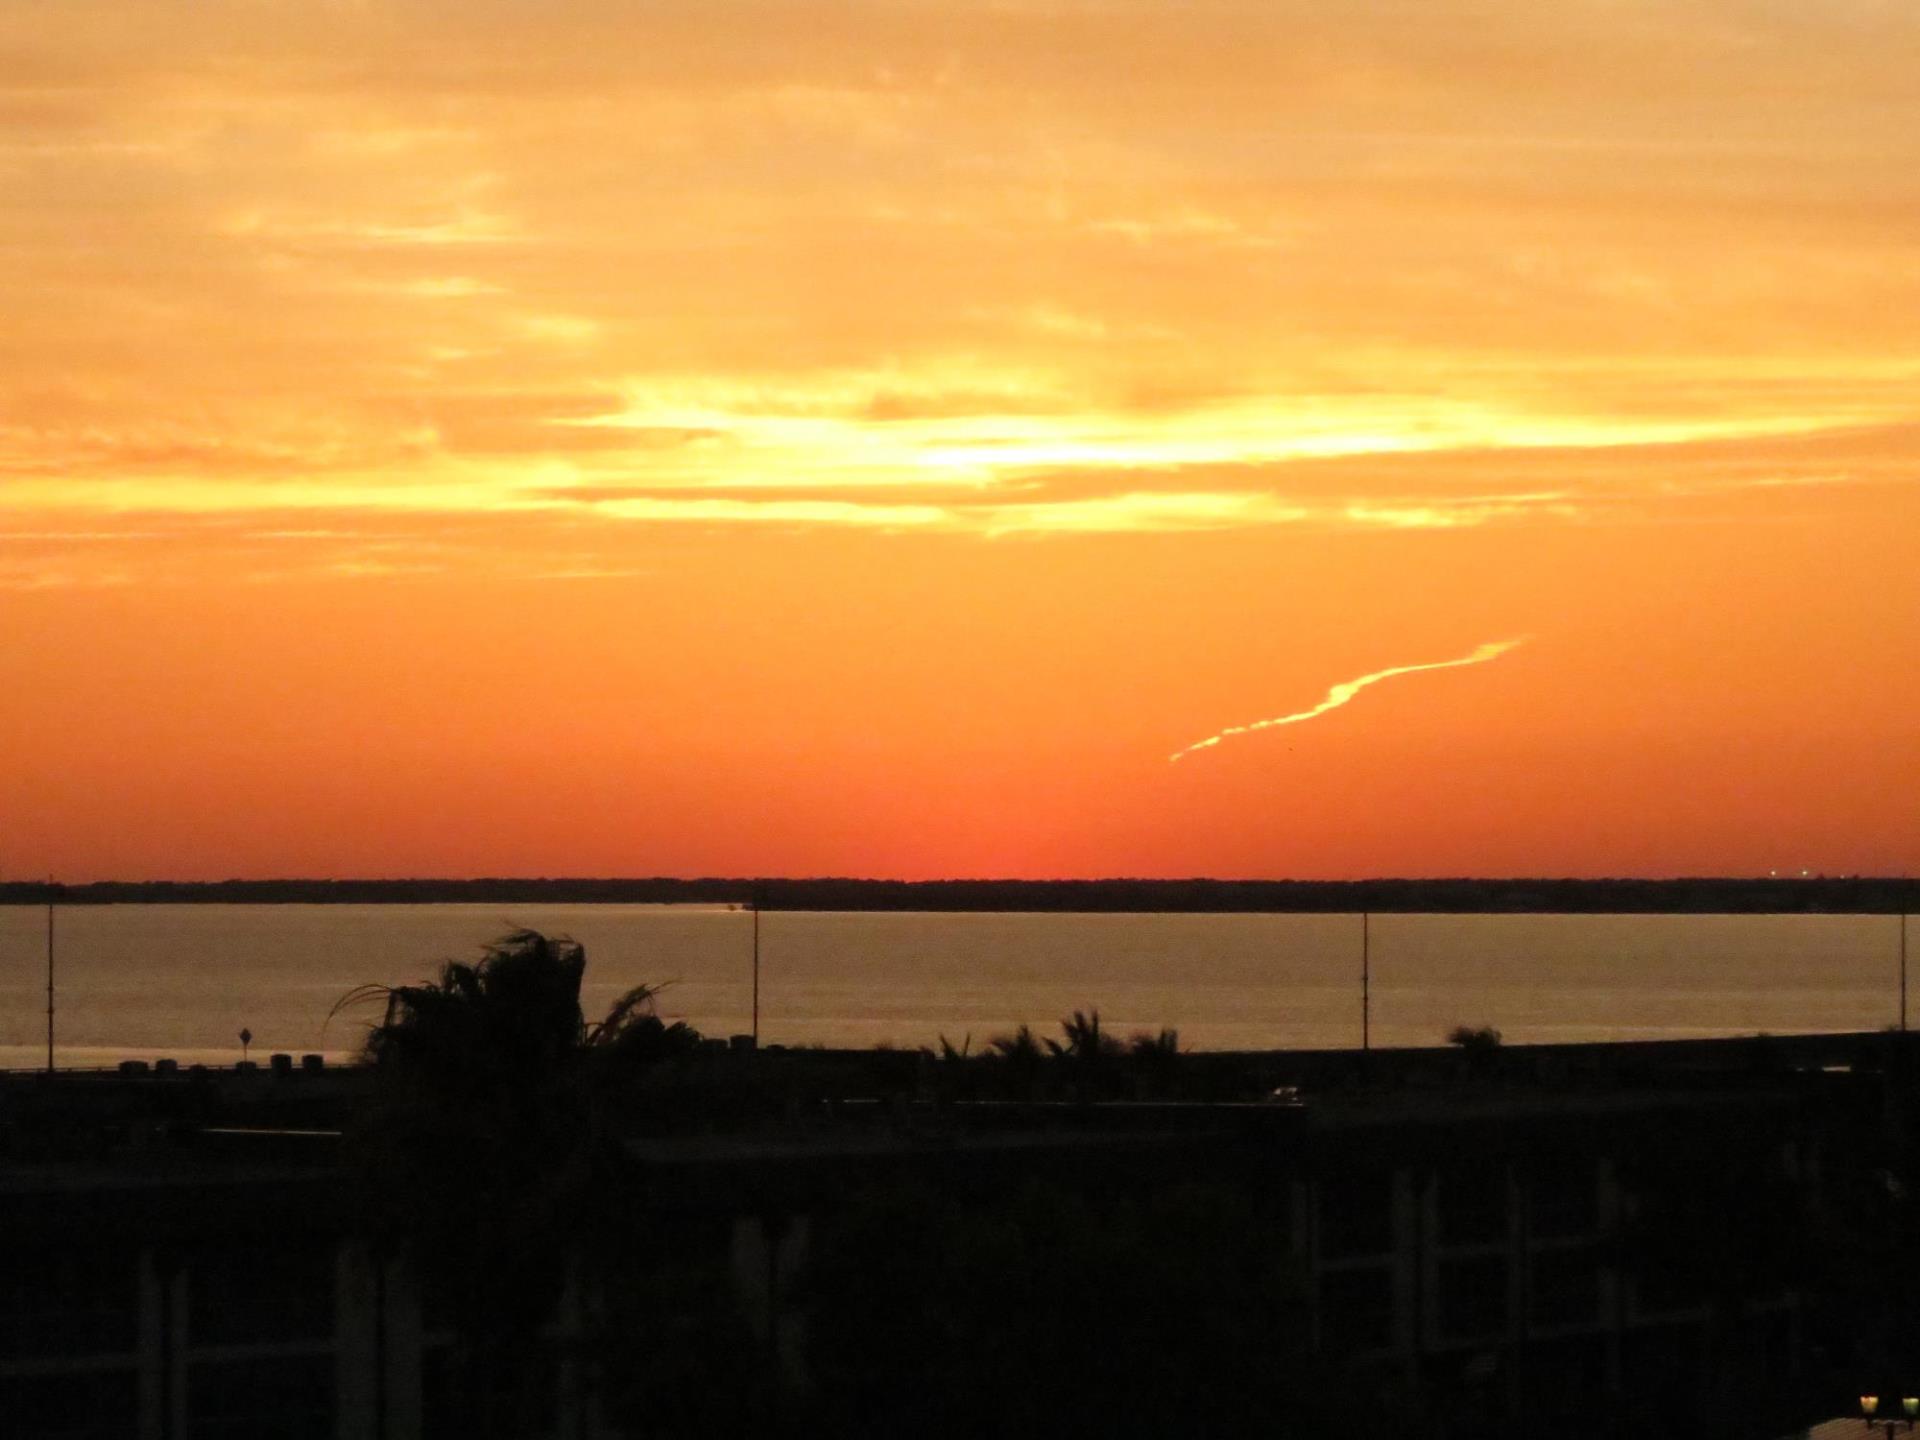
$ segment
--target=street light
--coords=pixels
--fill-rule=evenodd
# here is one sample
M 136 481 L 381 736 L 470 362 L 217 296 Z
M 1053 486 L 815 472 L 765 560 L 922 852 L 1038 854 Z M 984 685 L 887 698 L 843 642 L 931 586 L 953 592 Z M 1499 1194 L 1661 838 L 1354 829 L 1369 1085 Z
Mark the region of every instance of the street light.
M 1881 1396 L 1867 1394 L 1859 1397 L 1864 1422 L 1869 1433 L 1878 1428 L 1890 1437 L 1899 1429 L 1911 1431 L 1920 1415 L 1920 1397 L 1906 1396 L 1899 1401 L 1901 1413 L 1897 1416 L 1880 1417 Z

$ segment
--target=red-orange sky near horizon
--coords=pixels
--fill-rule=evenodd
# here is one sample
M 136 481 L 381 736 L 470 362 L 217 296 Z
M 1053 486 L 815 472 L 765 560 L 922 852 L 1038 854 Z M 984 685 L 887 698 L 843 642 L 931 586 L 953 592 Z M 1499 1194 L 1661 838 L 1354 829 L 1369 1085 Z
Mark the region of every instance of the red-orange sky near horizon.
M 775 874 L 923 876 L 1913 873 L 1920 868 L 1920 328 L 1920 7 L 1875 0 L 1490 1 L 1092 0 L 555 0 L 10 0 L 0 30 L 0 877 Z M 1311 720 L 1259 729 L 1375 672 L 1456 660 L 1524 635 L 1483 662 L 1388 677 Z

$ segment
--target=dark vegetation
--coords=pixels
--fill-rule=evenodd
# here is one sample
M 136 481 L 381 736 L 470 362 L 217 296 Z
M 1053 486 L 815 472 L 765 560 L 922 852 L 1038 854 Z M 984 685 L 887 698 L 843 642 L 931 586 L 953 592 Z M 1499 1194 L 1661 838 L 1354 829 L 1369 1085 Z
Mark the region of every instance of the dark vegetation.
M 453 1432 L 485 1439 L 537 1433 L 552 1404 L 553 1316 L 570 1301 L 584 1320 L 562 1343 L 596 1372 L 609 1421 L 631 1434 L 1187 1435 L 1399 1433 L 1421 1410 L 1379 1373 L 1346 1366 L 1337 1342 L 1315 1345 L 1312 1289 L 1288 1242 L 1287 1189 L 1206 1149 L 968 1149 L 960 1101 L 1001 1102 L 1016 1125 L 1040 1111 L 1091 1117 L 1091 1102 L 1277 1098 L 1310 1072 L 1317 1105 L 1349 1055 L 1296 1074 L 1271 1057 L 1187 1055 L 1174 1031 L 1115 1036 L 1091 1009 L 1063 1019 L 1058 1035 L 1016 1032 L 911 1051 L 743 1053 L 660 1018 L 645 986 L 590 1023 L 579 1008 L 585 953 L 572 941 L 521 930 L 423 984 L 354 992 L 386 1007 L 368 1042 L 373 1084 L 347 1135 L 366 1241 L 418 1266 L 429 1311 L 454 1332 Z M 1920 1174 L 1904 1036 L 1885 1036 L 1891 1124 L 1866 1111 L 1858 1136 L 1828 1136 L 1829 1173 L 1812 1187 L 1775 1109 L 1701 1110 L 1641 1133 L 1618 1175 L 1631 1199 L 1615 1225 L 1600 1226 L 1590 1177 L 1557 1189 L 1544 1174 L 1514 1172 L 1542 1234 L 1593 1234 L 1591 1263 L 1630 1278 L 1651 1305 L 1704 1317 L 1658 1389 L 1597 1398 L 1574 1385 L 1536 1397 L 1560 1434 L 1664 1433 L 1679 1404 L 1714 1418 L 1704 1435 L 1748 1435 L 1807 1406 L 1800 1376 L 1877 1376 L 1897 1395 L 1920 1328 L 1909 1298 L 1920 1285 Z M 871 1135 L 921 1144 L 914 1166 L 829 1160 L 793 1213 L 811 1217 L 809 1254 L 784 1302 L 806 1317 L 797 1330 L 747 1317 L 731 1299 L 727 1235 L 694 1231 L 727 1215 L 651 1209 L 648 1137 L 754 1137 L 802 1146 L 821 1105 L 890 1103 L 917 1105 Z M 1541 1090 L 1540 1060 L 1487 1026 L 1457 1026 L 1451 1048 L 1393 1062 L 1426 1081 L 1469 1081 L 1464 1095 Z M 1773 1086 L 1791 1076 L 1779 1040 L 1755 1040 L 1746 1083 Z M 1789 1290 L 1808 1296 L 1804 1334 L 1780 1329 L 1778 1299 Z M 1617 1057 L 1591 1081 L 1610 1091 L 1636 1074 Z M 1387 1072 L 1362 1067 L 1348 1083 L 1378 1100 Z M 756 1207 L 785 1204 L 750 1188 Z
M 376 1085 L 347 1136 L 365 1234 L 377 1253 L 406 1254 L 419 1269 L 430 1309 L 455 1331 L 453 1424 L 481 1439 L 536 1434 L 552 1400 L 537 1358 L 570 1276 L 590 1279 L 597 1299 L 580 1354 L 598 1364 L 610 1417 L 639 1434 L 790 1433 L 973 1435 L 981 1433 L 1242 1434 L 1249 1415 L 1291 1420 L 1316 1437 L 1345 1435 L 1345 1402 L 1306 1360 L 1311 1333 L 1302 1280 L 1287 1252 L 1284 1228 L 1246 1188 L 1124 1164 L 979 1173 L 953 1190 L 882 1173 L 851 1181 L 823 1208 L 802 1298 L 808 1317 L 803 1387 L 786 1386 L 733 1305 L 706 1248 L 640 1217 L 647 1179 L 620 1142 L 624 1136 L 752 1121 L 769 1101 L 712 1084 L 742 1062 L 655 1014 L 651 990 L 634 990 L 597 1023 L 583 1017 L 578 996 L 586 957 L 578 943 L 523 930 L 495 942 L 476 963 L 448 961 L 428 984 L 359 989 L 341 1002 L 385 1004 L 366 1046 Z M 1022 1030 L 986 1043 L 875 1056 L 921 1093 L 1079 1101 L 1178 1093 L 1182 1055 L 1172 1030 L 1119 1039 L 1088 1011 L 1064 1020 L 1059 1039 Z
M 648 903 L 757 904 L 771 910 L 1065 912 L 1268 912 L 1891 913 L 1920 911 L 1920 880 L 1880 877 L 1616 879 L 1473 879 L 1329 881 L 1225 880 L 884 881 L 841 878 L 768 879 L 718 878 L 553 879 L 239 880 L 204 882 L 0 883 L 0 904 L 194 903 Z
M 688 1026 L 661 1022 L 647 986 L 625 994 L 602 1020 L 588 1024 L 579 1005 L 586 955 L 578 943 L 522 929 L 497 941 L 476 964 L 448 960 L 432 982 L 402 987 L 367 986 L 344 997 L 339 1008 L 383 999 L 386 1015 L 370 1032 L 366 1049 L 377 1079 L 372 1098 L 348 1132 L 348 1161 L 357 1174 L 364 1230 L 377 1253 L 404 1251 L 417 1262 L 430 1306 L 450 1319 L 456 1334 L 460 1433 L 480 1437 L 538 1434 L 546 1417 L 541 1387 L 527 1382 L 541 1327 L 555 1311 L 572 1266 L 618 1246 L 627 1235 L 615 1208 L 624 1161 L 611 1125 L 613 1091 L 656 1066 L 692 1052 L 700 1039 Z
M 1134 1034 L 1124 1040 L 1104 1030 L 1097 1010 L 1077 1011 L 1061 1022 L 1061 1038 L 1039 1037 L 1024 1024 L 1010 1035 L 994 1036 L 975 1052 L 969 1035 L 958 1046 L 942 1035 L 937 1049 L 920 1052 L 932 1063 L 926 1088 L 940 1099 L 990 1099 L 1030 1101 L 1199 1098 L 1182 1067 L 1178 1033 L 1170 1028 Z
M 1485 1025 L 1477 1026 L 1462 1024 L 1452 1028 L 1446 1037 L 1449 1044 L 1471 1054 L 1478 1054 L 1497 1050 L 1503 1042 L 1502 1034 L 1497 1028 Z

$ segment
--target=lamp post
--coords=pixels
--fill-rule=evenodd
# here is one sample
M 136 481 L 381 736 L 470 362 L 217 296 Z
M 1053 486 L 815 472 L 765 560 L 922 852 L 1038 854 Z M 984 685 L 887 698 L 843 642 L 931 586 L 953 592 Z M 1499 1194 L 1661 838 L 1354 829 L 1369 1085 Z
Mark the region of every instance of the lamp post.
M 46 988 L 47 1056 L 46 1069 L 49 1076 L 55 1072 L 55 882 L 51 874 L 48 879 L 46 918 Z
M 1370 1052 L 1370 913 L 1363 910 L 1362 921 L 1362 1052 Z
M 1882 1397 L 1871 1394 L 1863 1394 L 1858 1398 L 1866 1430 L 1871 1434 L 1877 1429 L 1890 1438 L 1897 1430 L 1912 1431 L 1920 1414 L 1920 1397 L 1908 1396 L 1899 1399 L 1899 1414 L 1880 1415 Z
M 1903 1035 L 1908 1030 L 1908 1011 L 1907 914 L 1903 911 L 1899 918 L 1898 945 L 1900 993 L 1899 998 L 1899 1029 Z

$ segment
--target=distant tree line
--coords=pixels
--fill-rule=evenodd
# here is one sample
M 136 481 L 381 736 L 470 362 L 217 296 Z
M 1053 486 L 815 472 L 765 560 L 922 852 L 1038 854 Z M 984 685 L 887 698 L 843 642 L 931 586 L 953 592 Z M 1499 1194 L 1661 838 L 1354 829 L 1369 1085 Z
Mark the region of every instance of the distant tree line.
M 470 903 L 511 904 L 671 903 L 757 906 L 767 910 L 1047 912 L 1348 913 L 1363 911 L 1423 913 L 1903 913 L 1920 910 L 1920 880 L 1884 877 L 1620 879 L 1473 879 L 1326 881 L 1250 880 L 974 880 L 896 881 L 839 878 L 773 879 L 709 878 L 486 878 L 476 879 L 148 881 L 50 885 L 43 881 L 0 883 L 0 904 L 220 903 L 383 904 Z

